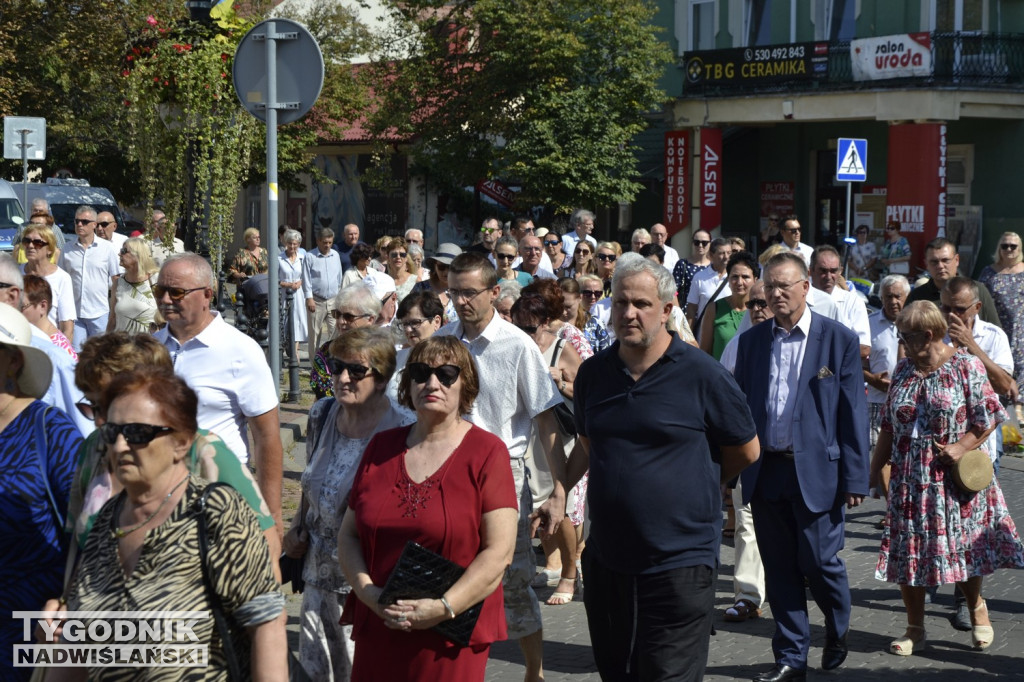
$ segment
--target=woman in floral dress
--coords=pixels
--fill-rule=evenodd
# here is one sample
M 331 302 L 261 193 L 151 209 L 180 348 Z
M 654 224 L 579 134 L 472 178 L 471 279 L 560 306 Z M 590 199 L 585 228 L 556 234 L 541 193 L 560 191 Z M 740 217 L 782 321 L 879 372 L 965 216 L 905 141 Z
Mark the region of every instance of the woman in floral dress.
M 1024 389 L 1024 262 L 1020 235 L 1014 232 L 1005 232 L 1000 238 L 994 263 L 984 268 L 978 280 L 987 287 L 993 298 L 1002 328 L 1009 338 L 1014 364 L 1014 375 L 1019 389 Z
M 943 342 L 947 327 L 944 317 L 933 303 L 919 300 L 905 307 L 895 321 L 907 356 L 895 368 L 871 465 L 871 487 L 878 483 L 883 465 L 891 463 L 886 522 L 875 577 L 899 584 L 909 623 L 904 636 L 891 642 L 889 649 L 892 654 L 908 656 L 925 642 L 924 609 L 925 587 L 956 582 L 966 598 L 972 622 L 972 641 L 976 650 L 986 649 L 992 642 L 994 635 L 985 601 L 981 597 L 982 578 L 1000 568 L 1024 568 L 1024 549 L 995 478 L 986 489 L 972 496 L 961 491 L 952 481 L 951 466 L 970 449 L 986 449 L 986 438 L 1006 416 L 979 360 L 964 349 L 954 349 Z
M 878 260 L 882 267 L 879 278 L 883 278 L 889 274 L 905 274 L 910 279 L 910 261 L 912 253 L 908 240 L 900 234 L 901 224 L 897 221 L 890 221 L 885 228 L 885 241 L 882 247 Z

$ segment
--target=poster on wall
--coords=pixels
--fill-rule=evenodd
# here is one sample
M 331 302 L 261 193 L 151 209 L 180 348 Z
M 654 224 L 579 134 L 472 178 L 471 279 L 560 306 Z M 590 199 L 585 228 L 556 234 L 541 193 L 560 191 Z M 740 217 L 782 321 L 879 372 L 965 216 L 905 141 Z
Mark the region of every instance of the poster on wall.
M 888 161 L 888 182 L 886 200 L 886 223 L 897 222 L 901 225 L 901 233 L 909 242 L 912 254 L 911 261 L 912 272 L 924 266 L 924 245 L 932 239 L 946 233 L 946 125 L 937 123 L 893 125 L 889 127 Z
M 665 152 L 664 213 L 663 222 L 667 229 L 669 237 L 689 226 L 690 218 L 690 205 L 688 200 L 690 143 L 690 132 L 677 130 L 665 132 Z
M 851 41 L 850 50 L 852 73 L 855 81 L 876 80 L 911 77 L 927 77 L 933 75 L 933 67 L 930 34 L 925 32 L 856 39 Z
M 756 86 L 795 81 L 824 80 L 828 75 L 828 42 L 808 42 L 800 43 L 686 52 L 681 59 L 687 86 L 709 85 L 714 86 Z
M 700 134 L 701 145 L 700 156 L 700 193 L 701 199 L 700 222 L 700 229 L 710 232 L 721 227 L 722 223 L 722 185 L 723 181 L 722 150 L 722 130 L 718 128 L 702 128 Z
M 768 216 L 777 215 L 780 219 L 779 227 L 781 228 L 781 220 L 787 216 L 795 213 L 795 182 L 761 182 L 760 187 L 760 205 L 759 230 L 765 229 L 768 224 Z
M 311 187 L 311 221 L 314 234 L 321 228 L 329 227 L 334 231 L 336 241 L 340 238 L 343 226 L 353 222 L 361 227 L 361 240 L 370 243 L 384 235 L 399 235 L 405 230 L 408 208 L 407 156 L 395 154 L 392 158 L 392 174 L 386 187 L 379 188 L 363 182 L 361 178 L 372 162 L 369 154 L 354 155 L 317 155 L 313 162 L 333 183 L 319 183 L 314 180 Z

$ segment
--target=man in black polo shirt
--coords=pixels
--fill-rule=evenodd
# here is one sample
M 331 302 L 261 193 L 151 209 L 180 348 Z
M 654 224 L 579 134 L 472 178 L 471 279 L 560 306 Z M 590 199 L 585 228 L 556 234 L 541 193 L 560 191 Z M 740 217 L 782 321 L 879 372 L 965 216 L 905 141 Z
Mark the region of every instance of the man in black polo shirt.
M 583 363 L 575 381 L 575 417 L 579 438 L 569 465 L 573 484 L 589 466 L 588 496 L 593 526 L 582 559 L 586 583 L 585 602 L 594 656 L 602 678 L 608 680 L 700 680 L 703 676 L 712 626 L 715 579 L 722 522 L 720 484 L 734 477 L 759 456 L 756 429 L 744 397 L 727 371 L 710 357 L 666 330 L 676 286 L 669 271 L 633 253 L 621 257 L 612 282 L 611 322 L 618 338 L 615 344 Z
M 925 264 L 931 278 L 925 283 L 914 288 L 907 297 L 905 305 L 917 300 L 926 300 L 941 306 L 940 293 L 947 282 L 958 275 L 959 255 L 955 245 L 947 239 L 939 237 L 926 244 L 925 257 Z M 982 305 L 978 317 L 984 321 L 995 325 L 1001 328 L 1001 323 L 992 298 L 987 288 L 979 282 L 974 281 L 979 291 L 979 300 Z

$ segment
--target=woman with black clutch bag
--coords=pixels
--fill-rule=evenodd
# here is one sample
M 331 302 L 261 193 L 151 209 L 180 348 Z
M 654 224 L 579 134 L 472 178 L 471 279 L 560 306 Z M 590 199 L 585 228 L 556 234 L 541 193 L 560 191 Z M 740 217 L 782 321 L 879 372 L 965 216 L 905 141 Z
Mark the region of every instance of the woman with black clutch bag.
M 338 540 L 339 560 L 352 589 L 342 619 L 352 623 L 356 650 L 351 680 L 483 680 L 490 644 L 507 637 L 501 578 L 512 557 L 518 516 L 516 496 L 508 451 L 500 439 L 464 420 L 480 390 L 476 369 L 467 349 L 455 336 L 434 336 L 419 343 L 411 352 L 399 386 L 399 402 L 416 410 L 416 424 L 380 433 L 369 443 L 356 475 Z M 414 570 L 407 572 L 409 551 L 417 552 L 422 565 L 425 548 L 439 570 L 453 562 L 466 568 L 452 585 L 427 598 L 401 598 L 424 593 Z M 447 623 L 463 625 L 454 632 L 436 626 Z M 419 574 L 427 581 L 434 576 Z

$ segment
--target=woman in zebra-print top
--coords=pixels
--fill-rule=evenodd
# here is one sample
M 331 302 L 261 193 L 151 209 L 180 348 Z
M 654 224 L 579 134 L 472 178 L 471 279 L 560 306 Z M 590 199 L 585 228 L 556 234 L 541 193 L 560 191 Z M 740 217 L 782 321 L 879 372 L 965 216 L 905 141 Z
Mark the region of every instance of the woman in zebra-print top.
M 109 420 L 100 428 L 113 469 L 125 490 L 102 507 L 88 536 L 68 602 L 70 611 L 211 611 L 213 600 L 205 587 L 198 542 L 199 515 L 203 513 L 209 538 L 206 572 L 226 619 L 232 626 L 231 642 L 243 679 L 285 679 L 287 675 L 287 647 L 283 615 L 284 598 L 272 573 L 268 546 L 252 510 L 232 488 L 218 487 L 210 491 L 204 512 L 197 504 L 208 483 L 190 474 L 185 459 L 196 432 L 197 396 L 182 380 L 167 372 L 136 372 L 117 377 L 102 394 L 101 405 Z M 88 668 L 89 680 L 159 680 L 182 679 L 221 680 L 227 677 L 226 655 L 212 618 L 197 619 L 192 629 L 200 644 L 209 646 L 209 665 L 204 668 Z

